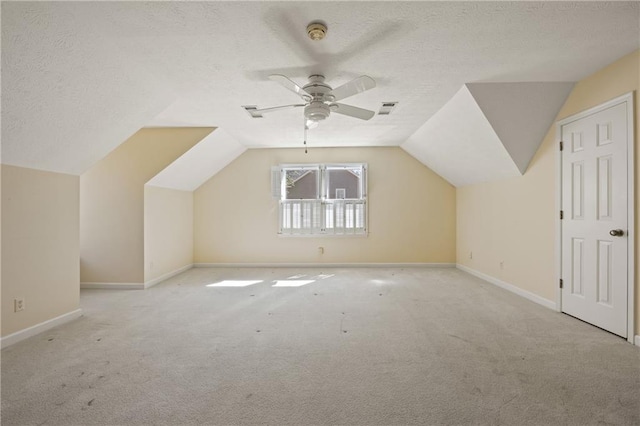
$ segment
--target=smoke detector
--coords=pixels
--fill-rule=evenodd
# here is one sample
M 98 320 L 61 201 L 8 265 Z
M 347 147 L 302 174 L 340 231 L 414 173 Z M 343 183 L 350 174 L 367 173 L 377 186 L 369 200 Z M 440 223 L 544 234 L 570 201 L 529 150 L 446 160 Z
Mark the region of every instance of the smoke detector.
M 327 31 L 327 27 L 323 24 L 318 22 L 311 22 L 307 27 L 307 33 L 310 39 L 316 41 L 322 40 L 325 36 Z

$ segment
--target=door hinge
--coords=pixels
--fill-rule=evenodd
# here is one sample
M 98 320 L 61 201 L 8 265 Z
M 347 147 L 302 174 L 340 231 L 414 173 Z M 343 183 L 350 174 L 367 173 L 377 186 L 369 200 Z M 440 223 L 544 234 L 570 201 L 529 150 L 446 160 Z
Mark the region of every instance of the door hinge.
M 559 144 L 559 150 L 562 151 L 563 151 L 563 141 L 560 141 Z
M 561 290 L 563 287 L 563 279 L 559 279 L 559 286 Z
M 560 219 L 562 220 L 564 218 L 564 214 L 562 210 L 560 210 Z

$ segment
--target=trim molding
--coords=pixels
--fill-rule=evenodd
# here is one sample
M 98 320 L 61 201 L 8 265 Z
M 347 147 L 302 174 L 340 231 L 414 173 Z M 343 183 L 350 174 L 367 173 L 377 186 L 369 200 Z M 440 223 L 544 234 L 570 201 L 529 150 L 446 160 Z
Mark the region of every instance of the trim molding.
M 188 264 L 171 272 L 169 272 L 164 274 L 159 277 L 153 279 L 145 282 L 143 287 L 146 289 L 183 272 L 193 268 L 194 264 Z
M 27 328 L 13 333 L 4 337 L 0 338 L 0 347 L 4 348 L 53 328 L 79 318 L 82 314 L 82 309 L 77 309 L 67 313 Z
M 552 310 L 556 310 L 556 303 L 535 294 L 522 289 L 512 284 L 503 281 L 478 271 L 461 264 L 456 264 L 456 267 L 461 270 L 484 280 L 501 288 L 509 291 Z
M 106 289 L 129 290 L 143 290 L 146 286 L 142 283 L 120 283 L 98 282 L 80 282 L 80 289 Z
M 175 270 L 143 283 L 120 283 L 98 282 L 80 282 L 80 289 L 100 289 L 133 290 L 143 290 L 151 287 L 159 283 L 194 267 L 194 264 L 189 264 Z
M 405 268 L 452 268 L 456 267 L 456 263 L 194 263 L 192 267 L 199 268 L 287 268 L 319 268 L 323 267 L 328 268 Z

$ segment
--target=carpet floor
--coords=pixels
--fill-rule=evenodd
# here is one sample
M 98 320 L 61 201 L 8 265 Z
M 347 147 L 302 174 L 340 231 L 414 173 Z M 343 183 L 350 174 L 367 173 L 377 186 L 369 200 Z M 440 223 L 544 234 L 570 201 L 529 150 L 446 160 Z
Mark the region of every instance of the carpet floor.
M 583 322 L 535 304 L 453 268 L 367 268 L 305 269 L 195 268 L 144 291 L 120 290 L 81 290 L 82 318 L 3 349 L 1 363 L 2 425 L 236 425 L 259 424 L 282 425 L 640 425 L 640 350 L 622 339 Z

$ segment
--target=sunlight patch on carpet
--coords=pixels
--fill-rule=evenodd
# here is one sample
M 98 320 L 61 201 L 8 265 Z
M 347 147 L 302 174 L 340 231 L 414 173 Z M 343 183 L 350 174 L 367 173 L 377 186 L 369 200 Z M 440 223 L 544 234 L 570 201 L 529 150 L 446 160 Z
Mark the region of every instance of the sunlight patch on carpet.
M 315 282 L 315 280 L 277 280 L 276 283 L 271 287 L 299 287 Z
M 261 282 L 264 280 L 225 280 L 219 282 L 205 285 L 208 287 L 244 287 L 256 284 Z

